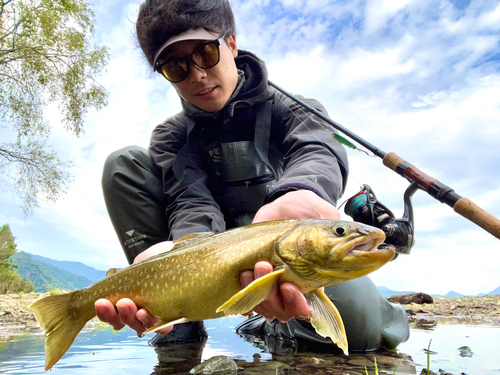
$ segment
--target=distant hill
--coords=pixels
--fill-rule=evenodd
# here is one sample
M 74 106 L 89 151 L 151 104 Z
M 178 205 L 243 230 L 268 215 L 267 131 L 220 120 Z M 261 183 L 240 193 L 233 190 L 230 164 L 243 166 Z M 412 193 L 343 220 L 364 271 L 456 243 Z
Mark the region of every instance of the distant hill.
M 417 292 L 409 291 L 394 291 L 384 286 L 378 286 L 379 291 L 386 297 L 389 297 L 395 295 L 397 295 L 412 294 Z M 460 297 L 467 296 L 466 295 L 458 293 L 454 291 L 450 291 L 445 295 L 443 296 L 446 297 L 456 298 Z M 500 287 L 499 287 L 488 293 L 480 293 L 475 296 L 497 295 L 500 295 Z M 441 295 L 435 294 L 430 294 L 433 298 L 444 297 Z
M 27 253 L 35 260 L 41 261 L 45 263 L 58 268 L 69 272 L 75 275 L 79 275 L 84 277 L 90 280 L 94 283 L 102 279 L 106 276 L 106 271 L 98 270 L 92 267 L 90 267 L 80 262 L 60 261 L 48 258 L 38 255 L 31 254 Z
M 454 298 L 462 297 L 465 295 L 455 292 L 456 291 L 451 291 L 446 294 L 445 293 L 445 297 L 449 297 Z
M 41 261 L 33 259 L 30 254 L 23 252 L 18 252 L 11 257 L 15 263 L 19 265 L 19 266 L 16 270 L 22 277 L 33 282 L 35 288 L 35 292 L 46 292 L 52 289 L 56 289 L 74 290 L 84 288 L 94 283 L 91 280 L 85 277 L 68 272 Z
M 498 287 L 492 291 L 488 293 L 482 293 L 478 294 L 478 296 L 491 295 L 500 295 L 500 286 Z
M 397 295 L 412 294 L 417 292 L 411 291 L 394 291 L 384 286 L 378 286 L 379 291 L 386 297 L 395 296 L 393 295 Z

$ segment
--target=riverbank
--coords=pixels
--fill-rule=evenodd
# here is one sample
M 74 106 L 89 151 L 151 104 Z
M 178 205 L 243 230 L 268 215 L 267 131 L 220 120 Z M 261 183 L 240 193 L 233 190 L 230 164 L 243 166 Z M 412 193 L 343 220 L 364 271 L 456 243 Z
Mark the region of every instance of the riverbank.
M 493 296 L 451 298 L 447 297 L 435 298 L 433 304 L 409 304 L 403 306 L 407 312 L 410 323 L 423 327 L 431 327 L 439 322 L 464 323 L 476 322 L 483 323 L 500 324 L 500 295 L 491 295 Z M 33 313 L 29 307 L 35 301 L 50 294 L 48 293 L 30 293 L 28 294 L 12 294 L 0 295 L 0 338 L 29 333 L 42 333 Z M 89 323 L 90 327 L 101 324 L 96 319 Z
M 0 340 L 8 337 L 30 333 L 39 334 L 44 333 L 35 318 L 34 314 L 30 309 L 31 304 L 39 299 L 49 295 L 49 293 L 28 293 L 26 294 L 0 294 Z M 95 318 L 85 326 L 89 328 L 102 324 Z

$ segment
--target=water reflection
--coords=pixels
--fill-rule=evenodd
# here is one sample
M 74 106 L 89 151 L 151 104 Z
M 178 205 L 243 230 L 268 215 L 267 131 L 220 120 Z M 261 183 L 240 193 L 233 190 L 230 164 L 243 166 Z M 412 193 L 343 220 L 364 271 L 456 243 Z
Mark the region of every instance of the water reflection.
M 189 371 L 201 363 L 202 355 L 208 338 L 204 338 L 198 342 L 171 344 L 154 348 L 154 349 L 158 357 L 158 364 L 154 368 L 153 374 L 158 375 L 181 374 L 188 374 Z
M 225 355 L 235 360 L 239 368 L 238 374 L 348 374 L 366 374 L 365 365 L 370 375 L 375 374 L 375 359 L 381 374 L 418 374 L 426 367 L 427 357 L 426 351 L 431 340 L 431 370 L 437 372 L 442 369 L 453 374 L 467 373 L 479 375 L 483 374 L 500 373 L 500 361 L 498 354 L 500 350 L 499 326 L 443 324 L 439 322 L 432 329 L 413 326 L 409 342 L 403 344 L 394 352 L 381 352 L 366 354 L 352 354 L 348 357 L 338 353 L 303 352 L 292 343 L 267 341 L 266 345 L 282 348 L 273 355 L 264 350 L 261 342 L 247 342 L 233 332 L 236 325 L 241 322 L 241 318 L 227 318 L 206 322 L 209 338 L 200 342 L 185 344 L 177 344 L 154 349 L 147 345 L 150 338 L 138 339 L 131 329 L 114 333 L 109 330 L 86 331 L 79 335 L 68 352 L 52 370 L 53 374 L 89 374 L 96 373 L 119 374 L 186 374 L 198 364 L 214 356 Z M 44 374 L 43 336 L 28 335 L 15 337 L 0 342 L 0 373 L 11 374 Z

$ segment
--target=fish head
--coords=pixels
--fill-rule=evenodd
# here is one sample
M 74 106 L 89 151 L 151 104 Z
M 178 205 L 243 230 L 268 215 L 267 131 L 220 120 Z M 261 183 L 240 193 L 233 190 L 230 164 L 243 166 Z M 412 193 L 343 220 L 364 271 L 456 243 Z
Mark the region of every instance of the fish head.
M 284 263 L 299 279 L 309 282 L 313 282 L 316 287 L 336 284 L 363 276 L 379 268 L 394 258 L 395 248 L 391 245 L 379 247 L 385 239 L 385 235 L 383 231 L 377 228 L 360 223 L 337 220 L 310 220 L 297 226 L 279 240 L 278 254 Z

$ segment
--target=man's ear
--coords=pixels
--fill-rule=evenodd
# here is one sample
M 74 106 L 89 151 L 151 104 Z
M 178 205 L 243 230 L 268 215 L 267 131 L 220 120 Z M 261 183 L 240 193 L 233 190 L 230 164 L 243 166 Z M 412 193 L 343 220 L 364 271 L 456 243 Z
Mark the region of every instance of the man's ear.
M 226 38 L 226 41 L 234 58 L 236 58 L 238 54 L 236 39 L 236 35 L 234 34 L 232 35 L 231 35 Z

